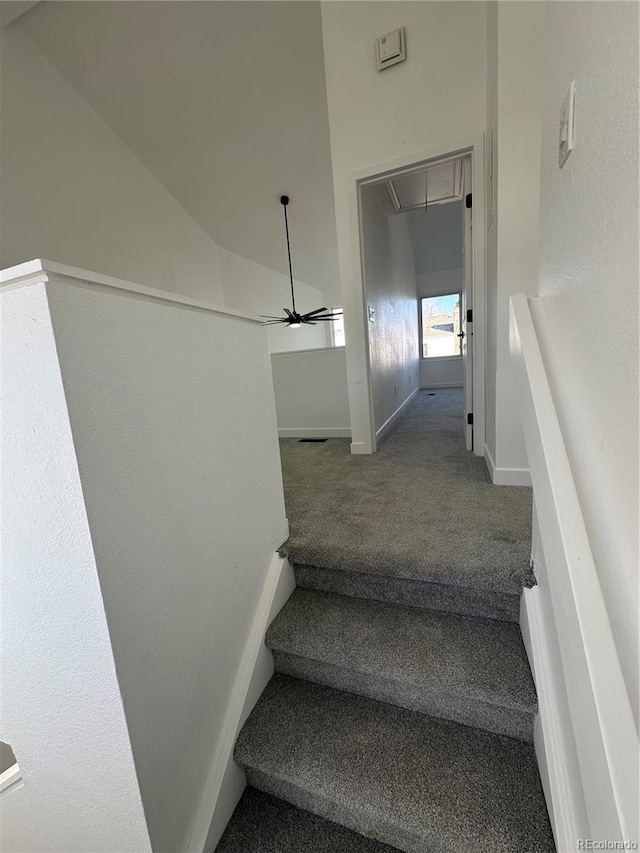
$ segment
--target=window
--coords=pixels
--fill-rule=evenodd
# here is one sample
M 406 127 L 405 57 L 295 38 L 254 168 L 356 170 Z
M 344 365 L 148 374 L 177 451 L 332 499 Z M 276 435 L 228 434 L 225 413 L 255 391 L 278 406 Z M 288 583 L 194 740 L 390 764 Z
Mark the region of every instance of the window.
M 337 347 L 345 345 L 344 320 L 341 306 L 337 306 L 330 309 L 332 313 L 336 313 L 340 312 L 340 316 L 334 320 L 329 322 L 331 333 L 332 346 Z
M 420 299 L 421 305 L 422 356 L 426 358 L 461 355 L 461 338 L 458 336 L 461 330 L 461 293 L 455 293 L 434 297 L 424 297 Z

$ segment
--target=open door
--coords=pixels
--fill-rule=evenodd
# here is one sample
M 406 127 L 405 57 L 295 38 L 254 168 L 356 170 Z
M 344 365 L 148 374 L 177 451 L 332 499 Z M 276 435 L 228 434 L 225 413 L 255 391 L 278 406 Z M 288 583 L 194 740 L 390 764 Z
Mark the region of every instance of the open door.
M 471 160 L 467 157 L 463 161 L 463 266 L 460 327 L 461 351 L 463 362 L 464 404 L 464 423 L 466 447 L 470 452 L 474 449 L 473 438 L 473 307 L 472 296 L 473 292 L 472 235 L 473 223 L 472 219 L 471 168 Z

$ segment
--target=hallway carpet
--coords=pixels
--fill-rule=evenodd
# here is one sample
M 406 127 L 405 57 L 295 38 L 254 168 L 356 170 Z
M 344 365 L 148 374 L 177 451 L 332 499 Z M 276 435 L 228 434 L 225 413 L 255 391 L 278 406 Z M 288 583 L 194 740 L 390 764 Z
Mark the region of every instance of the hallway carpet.
M 297 565 L 415 580 L 439 585 L 519 596 L 522 586 L 535 583 L 530 569 L 531 489 L 524 487 L 492 486 L 483 459 L 465 451 L 462 420 L 462 390 L 455 389 L 420 390 L 391 433 L 381 442 L 376 455 L 350 455 L 349 439 L 331 439 L 324 443 L 302 443 L 295 439 L 281 439 L 281 454 L 290 537 L 280 551 Z

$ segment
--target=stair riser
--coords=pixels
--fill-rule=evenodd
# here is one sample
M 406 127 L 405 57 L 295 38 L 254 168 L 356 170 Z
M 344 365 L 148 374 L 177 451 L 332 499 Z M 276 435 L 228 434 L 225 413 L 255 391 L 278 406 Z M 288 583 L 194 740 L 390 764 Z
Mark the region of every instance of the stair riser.
M 421 713 L 528 742 L 533 742 L 534 715 L 530 711 L 508 708 L 428 689 L 428 685 L 416 686 L 378 677 L 374 674 L 332 665 L 272 649 L 276 672 L 398 706 Z
M 474 616 L 519 623 L 520 596 L 424 582 L 412 579 L 363 574 L 296 564 L 294 568 L 297 586 L 360 598 L 364 598 L 423 609 L 436 610 L 470 616 Z
M 413 837 L 393 826 L 389 826 L 381 821 L 376 822 L 370 814 L 362 815 L 345 804 L 321 797 L 317 791 L 311 792 L 289 782 L 272 776 L 250 767 L 243 765 L 246 773 L 248 785 L 291 803 L 299 808 L 304 809 L 348 828 L 365 836 L 390 845 L 406 853 L 423 853 L 427 850 L 431 853 L 451 853 L 451 850 L 440 845 L 437 840 Z

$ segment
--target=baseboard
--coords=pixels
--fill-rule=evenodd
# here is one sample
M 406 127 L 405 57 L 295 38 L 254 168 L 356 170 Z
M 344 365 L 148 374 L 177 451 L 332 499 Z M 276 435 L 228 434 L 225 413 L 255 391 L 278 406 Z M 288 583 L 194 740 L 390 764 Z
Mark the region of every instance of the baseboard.
M 545 615 L 545 588 L 535 587 L 524 591 L 521 601 L 521 629 L 537 692 L 539 709 L 533 736 L 542 784 L 558 853 L 572 853 L 577 850 L 578 839 L 590 838 L 590 834 L 577 758 L 573 731 L 560 660 L 557 636 L 554 629 L 552 612 Z M 547 608 L 552 609 L 548 601 Z
M 315 428 L 279 428 L 278 431 L 279 438 L 351 438 L 351 431 L 350 427 L 335 428 L 321 427 Z
M 491 480 L 494 485 L 514 486 L 531 486 L 531 476 L 528 468 L 509 468 L 497 467 L 488 446 L 484 444 L 484 458 Z
M 254 617 L 228 704 L 222 730 L 212 762 L 208 779 L 186 848 L 188 853 L 201 853 L 215 849 L 246 785 L 244 773 L 233 759 L 233 751 L 239 730 L 250 713 L 274 671 L 272 655 L 264 643 L 265 631 L 296 587 L 292 568 L 288 561 L 275 554 L 268 571 L 263 590 Z
M 453 382 L 433 382 L 435 383 L 421 384 L 420 386 L 420 390 L 436 389 L 449 388 L 459 388 L 464 387 L 462 382 L 457 383 Z
M 408 405 L 419 391 L 421 387 L 417 387 L 394 412 L 376 432 L 376 438 L 379 442 L 392 427 L 396 421 L 402 414 L 403 411 Z
M 351 442 L 350 447 L 350 453 L 354 455 L 370 455 L 372 452 L 371 448 L 369 448 L 365 442 Z

